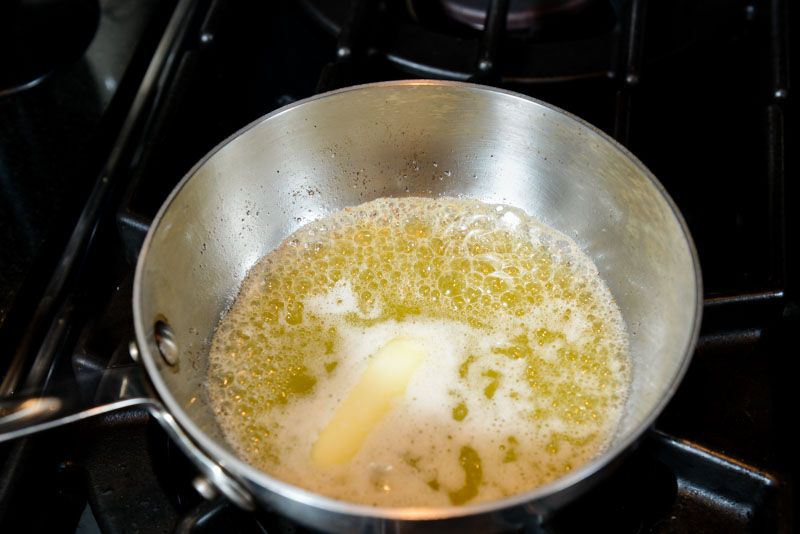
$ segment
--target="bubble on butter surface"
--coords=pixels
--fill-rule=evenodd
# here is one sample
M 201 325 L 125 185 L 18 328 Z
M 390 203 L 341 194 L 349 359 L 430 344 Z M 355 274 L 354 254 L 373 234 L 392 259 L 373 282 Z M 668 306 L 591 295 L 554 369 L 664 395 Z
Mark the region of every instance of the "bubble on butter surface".
M 590 259 L 569 239 L 514 208 L 465 199 L 380 199 L 338 212 L 298 230 L 251 270 L 232 308 L 221 321 L 211 345 L 209 390 L 214 410 L 229 443 L 248 462 L 282 480 L 342 500 L 382 506 L 442 506 L 490 500 L 526 491 L 556 478 L 597 456 L 608 445 L 621 415 L 629 383 L 627 339 L 620 312 Z M 427 355 L 402 396 L 371 432 L 357 454 L 345 465 L 321 468 L 310 461 L 312 445 L 368 365 L 370 356 L 396 337 L 412 337 L 424 345 Z M 480 460 L 480 482 L 476 492 L 464 492 L 464 450 Z

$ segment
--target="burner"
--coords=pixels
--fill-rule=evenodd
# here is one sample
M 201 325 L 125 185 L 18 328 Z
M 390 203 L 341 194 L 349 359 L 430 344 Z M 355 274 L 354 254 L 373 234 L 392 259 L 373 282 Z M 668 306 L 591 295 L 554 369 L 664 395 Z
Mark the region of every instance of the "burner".
M 99 23 L 99 0 L 9 0 L 0 2 L 0 95 L 9 94 L 35 86 L 56 69 L 77 59 L 91 42 Z
M 514 31 L 507 32 L 499 44 L 498 54 L 503 60 L 496 73 L 500 83 L 545 83 L 603 78 L 616 75 L 621 63 L 628 60 L 619 56 L 631 37 L 626 30 L 632 26 L 634 1 L 630 0 L 510 0 L 507 22 Z M 370 34 L 372 45 L 365 55 L 384 57 L 402 70 L 416 76 L 467 81 L 474 79 L 484 35 L 482 29 L 489 0 L 385 0 L 367 3 L 373 11 L 373 25 L 361 33 Z M 647 30 L 637 32 L 636 40 L 647 38 L 643 62 L 651 63 L 698 45 L 714 41 L 724 35 L 742 35 L 746 30 L 744 13 L 722 0 L 679 0 L 674 2 L 648 4 Z M 351 18 L 351 0 L 302 0 L 306 11 L 330 33 L 338 36 Z
M 591 4 L 598 4 L 597 0 L 510 0 L 506 26 L 508 30 L 523 30 L 533 28 L 538 25 L 549 16 L 558 15 L 580 14 L 586 11 Z M 489 4 L 489 0 L 440 0 L 441 5 L 446 14 L 456 21 L 479 30 L 483 30 L 487 11 Z
M 608 0 L 521 0 L 510 2 L 508 21 L 517 31 L 510 32 L 503 41 L 501 55 L 504 59 L 500 74 L 502 81 L 532 83 L 604 77 L 613 70 L 619 36 L 617 28 L 623 10 Z M 377 4 L 379 19 L 387 26 L 380 29 L 379 51 L 402 70 L 419 76 L 467 81 L 473 78 L 481 46 L 482 28 L 488 0 L 442 0 L 438 2 L 415 0 L 389 0 Z M 304 0 L 305 9 L 330 32 L 337 36 L 350 17 L 348 0 Z

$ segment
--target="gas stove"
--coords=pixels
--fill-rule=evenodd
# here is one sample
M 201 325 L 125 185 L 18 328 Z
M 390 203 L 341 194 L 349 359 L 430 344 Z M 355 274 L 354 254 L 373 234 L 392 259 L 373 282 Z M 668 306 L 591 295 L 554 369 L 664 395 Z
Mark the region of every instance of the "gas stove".
M 792 482 L 797 469 L 788 433 L 793 419 L 791 359 L 800 345 L 795 250 L 789 228 L 798 199 L 796 185 L 787 180 L 795 161 L 791 149 L 796 124 L 789 92 L 789 13 L 787 1 L 519 0 L 318 0 L 234 3 L 220 0 L 183 0 L 160 2 L 100 1 L 99 25 L 81 59 L 61 66 L 34 87 L 0 96 L 0 397 L 70 389 L 90 397 L 106 368 L 133 365 L 127 349 L 132 338 L 131 293 L 133 266 L 151 220 L 171 189 L 203 154 L 242 126 L 281 106 L 323 91 L 365 82 L 421 77 L 469 81 L 507 88 L 552 103 L 596 125 L 625 145 L 653 171 L 679 206 L 695 239 L 703 270 L 705 297 L 702 336 L 682 386 L 653 428 L 610 477 L 542 525 L 525 526 L 524 531 L 579 532 L 606 526 L 617 532 L 790 532 L 793 528 Z M 195 489 L 196 469 L 142 409 L 133 408 L 0 445 L 0 531 L 77 532 L 303 532 L 302 528 L 269 511 L 243 512 L 221 498 L 204 499 Z

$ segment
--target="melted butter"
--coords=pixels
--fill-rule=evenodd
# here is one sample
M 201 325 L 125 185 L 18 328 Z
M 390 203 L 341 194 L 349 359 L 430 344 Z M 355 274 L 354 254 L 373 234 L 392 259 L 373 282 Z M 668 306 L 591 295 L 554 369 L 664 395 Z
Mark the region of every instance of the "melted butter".
M 475 498 L 478 493 L 483 480 L 483 471 L 481 459 L 478 453 L 472 448 L 468 446 L 463 446 L 460 452 L 459 463 L 464 472 L 464 483 L 462 487 L 454 491 L 449 492 L 448 495 L 451 503 L 455 505 L 461 505 Z
M 452 416 L 454 420 L 459 421 L 463 421 L 468 414 L 468 408 L 464 402 L 461 402 L 453 408 L 452 412 Z
M 608 445 L 621 413 L 628 387 L 627 341 L 619 311 L 590 261 L 571 241 L 515 209 L 462 199 L 381 199 L 337 213 L 300 229 L 252 268 L 234 305 L 220 323 L 212 341 L 208 392 L 227 440 L 245 460 L 280 479 L 343 500 L 386 506 L 439 506 L 494 499 L 528 490 L 551 480 L 596 456 Z M 314 465 L 312 447 L 380 348 L 395 337 L 408 335 L 421 340 L 430 356 L 414 374 L 406 392 L 388 405 L 343 465 Z
M 507 441 L 508 445 L 500 445 L 501 450 L 505 451 L 503 459 L 503 463 L 515 462 L 517 458 L 516 446 L 518 443 L 517 439 L 513 436 L 508 436 Z

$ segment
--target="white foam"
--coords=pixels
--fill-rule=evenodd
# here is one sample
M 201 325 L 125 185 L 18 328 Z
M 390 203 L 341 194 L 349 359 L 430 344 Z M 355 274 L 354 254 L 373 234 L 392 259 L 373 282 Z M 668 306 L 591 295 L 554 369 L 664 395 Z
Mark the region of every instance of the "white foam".
M 521 468 L 517 462 L 503 462 L 509 448 L 514 448 L 519 457 L 537 457 L 554 434 L 575 431 L 567 424 L 555 417 L 533 425 L 526 412 L 536 405 L 536 400 L 521 402 L 511 394 L 525 394 L 528 385 L 524 381 L 526 361 L 492 354 L 492 348 L 507 344 L 513 336 L 511 328 L 488 335 L 486 330 L 473 328 L 459 322 L 423 318 L 399 322 L 391 321 L 368 327 L 355 327 L 342 320 L 341 314 L 358 312 L 348 284 L 339 284 L 330 293 L 309 299 L 308 308 L 323 316 L 336 328 L 341 340 L 331 358 L 341 362 L 331 378 L 322 382 L 313 396 L 298 399 L 284 408 L 273 412 L 262 423 L 270 427 L 281 421 L 292 421 L 280 435 L 279 441 L 288 444 L 271 473 L 281 479 L 302 481 L 303 487 L 344 500 L 386 506 L 410 506 L 425 502 L 433 506 L 450 506 L 448 494 L 463 485 L 464 473 L 458 459 L 460 447 L 468 444 L 477 451 L 483 461 L 485 481 L 477 500 L 488 500 L 514 494 L 541 483 L 547 477 L 539 470 Z M 414 375 L 403 397 L 371 433 L 354 460 L 340 467 L 321 469 L 309 460 L 314 440 L 308 436 L 318 436 L 346 396 L 358 381 L 375 351 L 396 337 L 412 337 L 424 345 L 428 356 Z M 493 380 L 484 374 L 490 371 L 500 374 L 499 385 L 492 399 L 487 399 L 483 389 Z M 459 369 L 470 354 L 483 355 L 469 367 L 467 380 L 458 380 Z M 583 320 L 573 320 L 574 328 L 567 335 L 575 341 L 585 335 L 587 326 Z M 460 403 L 467 405 L 468 414 L 461 422 L 453 418 L 452 409 Z M 542 316 L 528 318 L 526 322 L 536 322 L 554 314 L 543 312 Z M 435 479 L 443 488 L 435 491 L 427 483 Z M 573 451 L 563 446 L 562 456 L 569 457 Z M 508 442 L 510 436 L 519 442 L 513 446 Z M 582 378 L 591 387 L 592 376 Z M 547 352 L 550 358 L 555 358 L 553 349 Z M 558 455 L 548 460 L 559 463 Z
M 339 280 L 329 292 L 313 296 L 305 301 L 305 305 L 309 312 L 319 315 L 333 316 L 359 312 L 357 298 L 353 292 L 351 284 L 346 280 Z
M 481 442 L 485 445 L 477 448 L 485 463 L 504 435 L 526 435 L 526 425 L 522 419 L 505 416 L 514 412 L 514 402 L 507 397 L 512 384 L 500 386 L 492 403 L 483 398 L 482 389 L 468 388 L 454 380 L 470 346 L 492 344 L 481 332 L 454 321 L 428 320 L 412 320 L 399 323 L 392 321 L 370 327 L 361 328 L 338 324 L 341 343 L 333 356 L 342 362 L 331 379 L 320 385 L 314 396 L 300 399 L 273 415 L 276 419 L 294 421 L 281 437 L 294 445 L 284 453 L 273 474 L 281 478 L 303 480 L 306 487 L 347 500 L 393 506 L 418 504 L 421 491 L 428 495 L 431 504 L 449 505 L 446 493 L 433 491 L 426 482 L 436 479 L 445 487 L 456 489 L 463 483 L 463 471 L 458 462 L 458 450 L 463 444 Z M 413 377 L 404 396 L 371 433 L 359 452 L 351 462 L 339 468 L 321 469 L 309 462 L 313 441 L 307 437 L 319 435 L 347 393 L 359 379 L 376 349 L 401 336 L 414 338 L 422 343 L 428 355 Z M 452 408 L 462 400 L 473 408 L 462 423 L 452 419 Z M 497 358 L 503 375 L 513 376 L 512 368 L 522 364 L 506 358 Z M 486 436 L 486 420 L 496 421 L 489 430 L 497 435 Z M 472 373 L 478 377 L 481 366 L 476 365 Z M 417 457 L 421 458 L 414 467 L 408 462 Z

